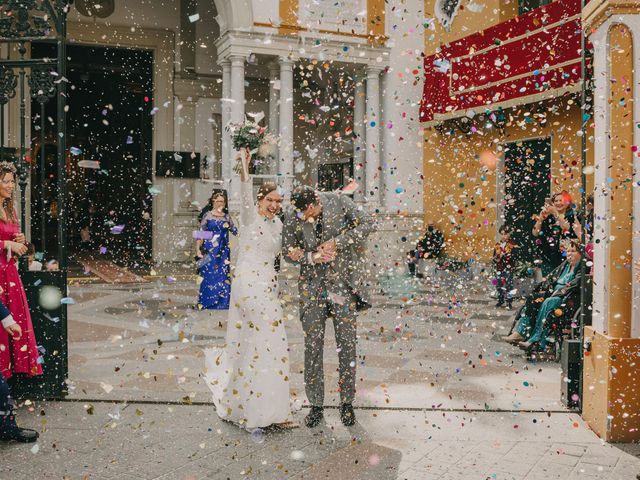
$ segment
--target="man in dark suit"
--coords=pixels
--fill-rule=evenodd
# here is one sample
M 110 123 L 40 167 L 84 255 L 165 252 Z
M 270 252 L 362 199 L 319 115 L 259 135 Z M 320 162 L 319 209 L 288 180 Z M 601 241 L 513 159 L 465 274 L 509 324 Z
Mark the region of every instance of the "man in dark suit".
M 286 213 L 283 231 L 283 255 L 286 259 L 300 264 L 299 292 L 300 298 L 300 318 L 305 336 L 304 365 L 305 390 L 312 409 L 304 422 L 309 427 L 315 427 L 323 419 L 324 386 L 323 355 L 325 324 L 330 316 L 333 320 L 339 359 L 339 386 L 341 402 L 340 413 L 342 423 L 347 426 L 354 425 L 355 417 L 352 405 L 355 393 L 356 349 L 356 322 L 357 312 L 369 306 L 365 249 L 367 236 L 374 230 L 372 218 L 356 206 L 350 198 L 343 194 L 318 192 L 310 187 L 298 187 L 291 195 L 292 208 Z
M 0 441 L 16 441 L 24 443 L 36 442 L 39 434 L 33 430 L 18 427 L 15 418 L 10 398 L 10 390 L 5 378 L 0 373 Z M 21 328 L 14 320 L 6 306 L 0 302 L 0 315 L 2 326 L 10 336 L 18 340 L 22 334 Z

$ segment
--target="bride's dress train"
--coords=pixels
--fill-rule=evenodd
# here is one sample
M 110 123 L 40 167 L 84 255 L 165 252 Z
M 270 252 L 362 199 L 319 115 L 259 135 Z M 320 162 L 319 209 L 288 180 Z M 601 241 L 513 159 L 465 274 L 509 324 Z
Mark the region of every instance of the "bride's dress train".
M 205 379 L 213 394 L 213 399 L 218 415 L 223 419 L 236 423 L 245 429 L 253 429 L 290 420 L 289 364 L 288 343 L 283 321 L 282 306 L 278 298 L 278 283 L 274 262 L 281 249 L 282 222 L 277 217 L 271 220 L 259 215 L 253 200 L 252 183 L 251 179 L 247 182 L 241 182 L 242 203 L 237 264 L 233 276 L 224 348 L 205 349 Z

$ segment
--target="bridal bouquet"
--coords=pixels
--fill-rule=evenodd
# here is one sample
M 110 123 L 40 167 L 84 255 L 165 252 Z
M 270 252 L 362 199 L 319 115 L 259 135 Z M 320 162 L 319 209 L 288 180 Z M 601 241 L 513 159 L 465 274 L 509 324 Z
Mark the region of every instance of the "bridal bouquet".
M 266 160 L 275 156 L 277 141 L 276 137 L 267 131 L 267 128 L 261 126 L 257 123 L 260 119 L 257 118 L 259 114 L 248 114 L 253 116 L 258 120 L 252 121 L 246 120 L 241 123 L 230 123 L 227 128 L 231 136 L 233 147 L 236 151 L 240 151 L 245 150 L 252 156 L 249 164 L 249 173 L 255 173 L 256 168 Z M 242 172 L 242 161 L 240 156 L 234 169 L 236 173 Z

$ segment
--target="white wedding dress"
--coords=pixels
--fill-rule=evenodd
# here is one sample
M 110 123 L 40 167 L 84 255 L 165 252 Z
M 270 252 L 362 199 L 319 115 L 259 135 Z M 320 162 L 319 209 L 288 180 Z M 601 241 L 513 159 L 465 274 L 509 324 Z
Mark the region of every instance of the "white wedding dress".
M 240 218 L 238 256 L 233 276 L 227 324 L 226 340 L 223 348 L 205 349 L 205 376 L 207 384 L 212 391 L 217 413 L 222 419 L 233 422 L 249 430 L 290 420 L 289 364 L 288 343 L 283 322 L 282 306 L 278 297 L 278 283 L 274 265 L 275 258 L 281 251 L 282 222 L 277 217 L 271 220 L 259 215 L 253 198 L 252 181 L 241 182 L 242 204 Z

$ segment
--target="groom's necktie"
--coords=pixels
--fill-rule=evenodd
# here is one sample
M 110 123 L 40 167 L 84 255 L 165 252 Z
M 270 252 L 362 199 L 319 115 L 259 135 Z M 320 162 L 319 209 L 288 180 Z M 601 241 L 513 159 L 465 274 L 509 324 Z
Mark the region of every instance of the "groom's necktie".
M 315 221 L 315 232 L 317 243 L 320 244 L 322 243 L 322 238 L 323 230 L 322 221 L 323 217 L 322 216 L 322 211 L 318 216 Z

